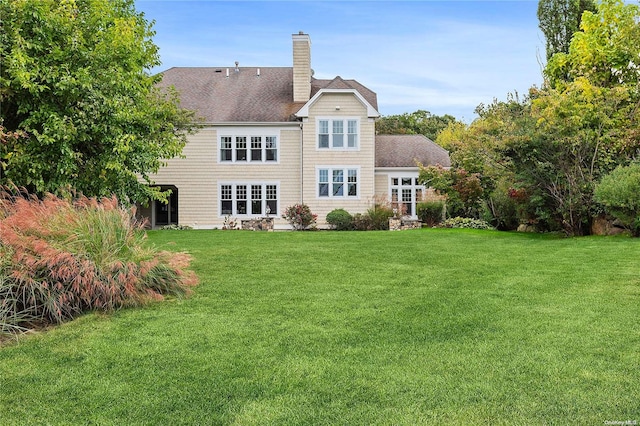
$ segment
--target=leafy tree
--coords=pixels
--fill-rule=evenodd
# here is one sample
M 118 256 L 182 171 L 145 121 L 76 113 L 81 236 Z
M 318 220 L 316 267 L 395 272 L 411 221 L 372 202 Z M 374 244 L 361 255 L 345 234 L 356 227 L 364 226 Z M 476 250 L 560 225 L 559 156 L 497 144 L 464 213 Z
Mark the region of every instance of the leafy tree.
M 620 85 L 629 85 L 638 86 L 640 67 L 639 59 L 640 47 L 640 28 L 638 21 L 640 14 L 640 8 L 635 4 L 628 4 L 620 0 L 602 0 L 597 6 L 597 12 L 585 12 L 582 19 L 581 30 L 576 33 L 569 50 L 553 56 L 549 61 L 545 70 L 545 74 L 551 87 L 562 89 L 563 84 L 581 77 L 588 79 L 594 85 L 605 87 L 612 87 Z
M 380 118 L 376 123 L 376 134 L 420 134 L 424 135 L 434 141 L 439 133 L 451 123 L 457 122 L 456 118 L 448 114 L 443 116 L 432 115 L 429 111 L 423 110 L 419 110 L 412 113 L 406 113 L 399 115 L 393 115 Z
M 186 132 L 193 130 L 193 114 L 180 108 L 177 94 L 172 91 L 161 92 L 156 85 L 161 77 L 148 75 L 148 70 L 160 64 L 157 46 L 152 41 L 152 24 L 136 11 L 132 0 L 0 0 L 1 31 L 0 36 L 0 101 L 3 124 L 7 133 L 23 132 L 24 137 L 5 138 L 0 146 L 0 168 L 4 171 L 0 183 L 11 181 L 38 194 L 49 192 L 57 193 L 73 189 L 90 196 L 117 195 L 121 200 L 142 201 L 150 197 L 163 198 L 161 193 L 138 180 L 149 182 L 149 174 L 158 170 L 164 160 L 179 155 L 186 141 Z
M 439 193 L 447 196 L 447 209 L 450 216 L 478 217 L 480 212 L 480 204 L 483 192 L 479 174 L 475 173 L 470 173 L 463 169 L 446 169 L 439 165 L 437 166 L 420 166 L 419 179 L 420 183 L 428 187 L 435 189 Z
M 626 226 L 630 228 L 635 236 L 640 236 L 640 164 L 635 163 L 628 166 L 620 166 L 607 175 L 605 175 L 595 189 L 595 199 L 604 205 L 607 211 L 622 222 Z
M 582 15 L 584 11 L 596 11 L 594 0 L 540 0 L 538 6 L 537 14 L 539 21 L 539 27 L 546 39 L 546 57 L 548 61 L 555 53 L 568 53 L 571 40 L 574 34 L 579 30 Z

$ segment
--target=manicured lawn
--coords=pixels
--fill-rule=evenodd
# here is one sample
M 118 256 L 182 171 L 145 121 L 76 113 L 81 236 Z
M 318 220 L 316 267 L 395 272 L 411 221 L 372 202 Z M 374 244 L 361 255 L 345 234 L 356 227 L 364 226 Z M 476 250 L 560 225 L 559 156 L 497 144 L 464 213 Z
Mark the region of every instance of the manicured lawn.
M 601 425 L 608 421 L 640 420 L 640 239 L 591 237 L 574 239 L 481 231 L 424 229 L 415 231 L 343 233 L 336 232 L 256 233 L 237 231 L 169 231 L 149 233 L 156 245 L 192 252 L 201 283 L 192 297 L 110 315 L 92 315 L 0 349 L 0 425 L 45 424 L 278 424 L 367 424 L 403 425 L 430 424 Z

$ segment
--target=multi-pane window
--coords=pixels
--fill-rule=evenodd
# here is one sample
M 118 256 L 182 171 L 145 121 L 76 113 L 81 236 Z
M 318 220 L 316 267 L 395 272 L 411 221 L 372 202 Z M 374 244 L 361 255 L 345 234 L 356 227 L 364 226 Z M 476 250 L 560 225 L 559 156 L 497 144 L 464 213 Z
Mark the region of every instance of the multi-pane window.
M 251 139 L 251 161 L 262 161 L 262 137 L 260 136 L 252 136 Z
M 220 161 L 232 161 L 233 155 L 233 141 L 232 137 L 228 136 L 222 136 L 220 144 L 221 148 L 220 149 Z
M 220 216 L 265 216 L 269 214 L 277 215 L 278 209 L 278 184 L 251 183 L 224 184 L 220 185 Z
M 266 136 L 265 139 L 265 153 L 264 157 L 266 161 L 277 161 L 277 138 L 274 136 Z
M 220 141 L 220 162 L 278 162 L 278 145 L 276 136 L 221 136 Z
M 359 170 L 356 168 L 319 168 L 317 177 L 318 189 L 318 197 L 340 198 L 351 197 L 358 197 L 358 179 Z
M 236 185 L 236 214 L 241 215 L 247 214 L 247 185 Z
M 277 185 L 266 185 L 266 201 L 265 199 L 266 208 L 265 212 L 277 215 L 278 209 L 278 196 Z
M 358 132 L 359 122 L 355 119 L 320 119 L 318 122 L 318 149 L 358 149 Z
M 416 205 L 422 198 L 424 191 L 424 186 L 419 183 L 417 177 L 392 177 L 390 182 L 392 203 L 394 209 L 403 215 L 415 217 L 417 213 Z
M 232 185 L 221 185 L 220 196 L 221 203 L 220 201 L 221 208 L 220 206 L 220 211 L 222 215 L 231 215 L 233 212 L 233 194 Z

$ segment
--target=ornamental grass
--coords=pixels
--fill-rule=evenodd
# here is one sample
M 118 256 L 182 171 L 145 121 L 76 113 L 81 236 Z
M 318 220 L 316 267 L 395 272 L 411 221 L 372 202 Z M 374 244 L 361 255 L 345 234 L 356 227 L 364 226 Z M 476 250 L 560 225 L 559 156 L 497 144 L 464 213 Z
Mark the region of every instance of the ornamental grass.
M 194 273 L 187 269 L 191 258 L 186 253 L 171 253 L 157 250 L 147 243 L 143 223 L 135 218 L 135 209 L 122 207 L 115 197 L 98 199 L 81 196 L 74 199 L 48 195 L 41 199 L 24 191 L 0 187 L 0 334 L 10 334 L 70 320 L 88 311 L 109 311 L 123 307 L 139 306 L 151 301 L 162 300 L 166 296 L 185 296 L 197 281 Z

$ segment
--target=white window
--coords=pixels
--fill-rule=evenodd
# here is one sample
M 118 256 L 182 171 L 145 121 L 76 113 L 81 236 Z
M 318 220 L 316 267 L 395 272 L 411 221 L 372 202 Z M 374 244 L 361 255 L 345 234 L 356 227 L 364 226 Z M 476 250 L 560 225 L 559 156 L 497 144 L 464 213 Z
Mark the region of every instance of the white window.
M 318 135 L 318 149 L 353 150 L 358 148 L 358 139 L 359 119 L 335 119 L 319 119 L 317 123 Z
M 418 178 L 413 176 L 392 176 L 390 179 L 391 198 L 393 209 L 406 216 L 416 217 L 417 213 L 416 206 L 418 202 L 422 200 L 425 187 L 418 183 Z
M 219 196 L 220 216 L 265 216 L 268 214 L 277 215 L 278 211 L 278 185 L 274 183 L 268 183 L 251 182 L 247 183 L 225 183 L 220 185 Z
M 317 169 L 317 189 L 319 198 L 357 198 L 359 195 L 358 187 L 359 183 L 359 168 L 351 167 L 328 168 L 321 167 Z
M 276 136 L 243 136 L 221 136 L 219 141 L 220 151 L 220 162 L 262 163 L 267 162 L 278 162 L 278 145 Z

